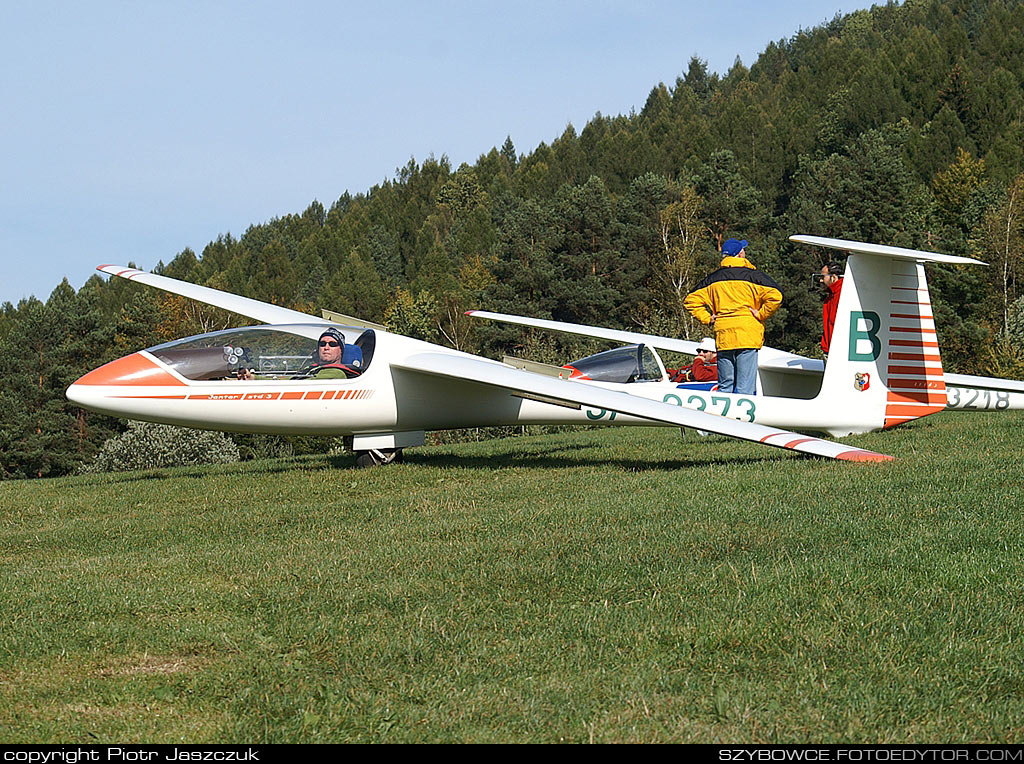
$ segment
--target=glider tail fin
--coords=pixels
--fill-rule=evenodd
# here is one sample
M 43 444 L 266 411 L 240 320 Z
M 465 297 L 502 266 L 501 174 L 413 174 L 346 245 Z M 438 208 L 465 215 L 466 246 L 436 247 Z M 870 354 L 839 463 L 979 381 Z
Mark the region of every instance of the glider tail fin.
M 933 312 L 923 262 L 914 258 L 852 252 L 848 259 L 832 340 L 823 378 L 821 396 L 851 411 L 851 420 L 870 421 L 872 429 L 879 427 L 889 428 L 944 410 L 947 398 Z M 927 253 L 919 252 L 923 260 L 927 260 Z

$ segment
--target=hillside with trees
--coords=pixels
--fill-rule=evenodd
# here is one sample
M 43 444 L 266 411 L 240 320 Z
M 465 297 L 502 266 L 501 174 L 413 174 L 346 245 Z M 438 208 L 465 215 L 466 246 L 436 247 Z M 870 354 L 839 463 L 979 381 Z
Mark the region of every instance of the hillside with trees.
M 578 131 L 571 124 L 556 138 L 521 154 L 511 139 L 455 169 L 445 157 L 411 160 L 386 183 L 253 226 L 237 238 L 226 233 L 197 253 L 186 249 L 157 272 L 306 311 L 335 310 L 385 324 L 395 331 L 493 357 L 505 352 L 562 364 L 581 348 L 579 341 L 469 321 L 462 311 L 477 308 L 694 338 L 703 334 L 681 310 L 682 297 L 717 262 L 720 243 L 729 236 L 745 237 L 752 262 L 781 283 L 785 305 L 768 324 L 767 344 L 813 355 L 820 332 L 820 298 L 809 281 L 828 256 L 786 241 L 791 233 L 806 233 L 967 255 L 989 262 L 989 267 L 931 266 L 930 279 L 945 364 L 952 371 L 1020 377 L 1024 369 L 1024 4 L 1018 0 L 908 0 L 848 14 L 769 45 L 749 69 L 739 61 L 722 76 L 695 57 L 671 85 L 655 85 L 640 112 L 611 117 L 598 114 Z M 64 475 L 90 459 L 124 423 L 71 407 L 62 396 L 67 385 L 90 368 L 137 349 L 181 336 L 246 323 L 244 319 L 116 279 L 92 278 L 77 292 L 63 281 L 45 301 L 32 298 L 0 310 L 0 478 Z

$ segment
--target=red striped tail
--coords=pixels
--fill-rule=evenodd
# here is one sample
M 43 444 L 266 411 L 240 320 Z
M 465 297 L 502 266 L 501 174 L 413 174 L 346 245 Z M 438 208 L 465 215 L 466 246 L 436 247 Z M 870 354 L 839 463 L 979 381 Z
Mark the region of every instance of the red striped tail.
M 904 261 L 892 261 L 888 338 L 879 366 L 883 379 L 888 388 L 884 427 L 889 428 L 945 409 L 947 400 L 939 345 L 932 307 L 923 264 Z

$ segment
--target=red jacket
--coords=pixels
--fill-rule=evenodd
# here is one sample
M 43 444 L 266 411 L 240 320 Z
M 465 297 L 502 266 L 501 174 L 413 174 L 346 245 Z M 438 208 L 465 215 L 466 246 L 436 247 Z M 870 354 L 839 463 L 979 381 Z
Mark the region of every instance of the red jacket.
M 692 366 L 690 376 L 692 380 L 700 382 L 718 380 L 717 363 L 706 364 L 703 358 L 699 356 L 696 357 Z
M 824 353 L 828 353 L 832 337 L 843 280 L 841 277 L 837 282 L 827 287 L 829 291 L 829 293 L 823 305 L 823 335 L 821 341 L 821 346 Z
M 670 382 L 694 382 L 717 381 L 718 377 L 717 367 L 717 363 L 706 364 L 701 356 L 697 356 L 692 364 L 687 367 L 683 367 L 678 370 L 670 369 L 666 369 Z

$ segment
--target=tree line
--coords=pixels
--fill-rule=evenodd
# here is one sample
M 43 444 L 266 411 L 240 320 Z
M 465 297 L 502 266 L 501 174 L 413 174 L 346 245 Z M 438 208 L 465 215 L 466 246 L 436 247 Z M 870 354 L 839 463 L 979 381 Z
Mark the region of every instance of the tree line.
M 991 267 L 930 266 L 932 294 L 947 369 L 1019 377 L 1024 371 L 1024 257 L 1024 4 L 1016 0 L 908 0 L 847 14 L 769 45 L 749 69 L 739 60 L 722 76 L 694 57 L 672 85 L 657 84 L 638 113 L 613 117 L 597 114 L 579 132 L 570 124 L 558 138 L 521 155 L 510 139 L 457 169 L 445 157 L 411 161 L 380 186 L 252 226 L 239 237 L 223 234 L 197 254 L 186 248 L 156 272 L 316 314 L 323 307 L 385 324 L 395 331 L 493 357 L 505 352 L 561 364 L 590 349 L 586 341 L 471 321 L 463 311 L 474 308 L 696 338 L 704 333 L 681 310 L 682 297 L 718 262 L 720 243 L 731 235 L 748 239 L 751 260 L 780 283 L 786 301 L 768 325 L 767 343 L 813 356 L 820 331 L 820 299 L 809 280 L 830 255 L 788 243 L 789 233 L 814 234 L 974 256 Z M 76 377 L 107 360 L 177 337 L 246 323 L 245 319 L 117 279 L 92 278 L 77 292 L 64 280 L 45 301 L 33 298 L 0 307 L 0 477 L 17 478 L 67 474 L 89 459 L 125 424 L 69 406 L 62 392 Z

